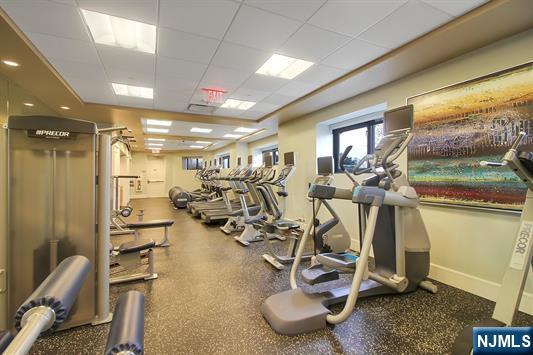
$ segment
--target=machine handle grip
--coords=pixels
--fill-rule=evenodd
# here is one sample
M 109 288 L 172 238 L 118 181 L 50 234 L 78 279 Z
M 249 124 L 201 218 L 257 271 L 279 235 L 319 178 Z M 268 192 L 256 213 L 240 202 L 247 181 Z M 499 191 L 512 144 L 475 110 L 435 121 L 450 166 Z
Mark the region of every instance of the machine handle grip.
M 341 156 L 339 161 L 339 165 L 342 171 L 345 171 L 344 165 L 344 161 L 345 161 L 348 155 L 354 146 L 350 145 L 348 146 L 347 146 Z
M 521 144 L 523 140 L 527 135 L 525 132 L 521 131 L 517 136 L 511 147 L 511 149 L 517 149 L 520 144 Z
M 497 162 L 481 161 L 480 164 L 481 166 L 494 167 L 502 167 L 507 165 L 507 163 L 505 161 L 501 162 Z

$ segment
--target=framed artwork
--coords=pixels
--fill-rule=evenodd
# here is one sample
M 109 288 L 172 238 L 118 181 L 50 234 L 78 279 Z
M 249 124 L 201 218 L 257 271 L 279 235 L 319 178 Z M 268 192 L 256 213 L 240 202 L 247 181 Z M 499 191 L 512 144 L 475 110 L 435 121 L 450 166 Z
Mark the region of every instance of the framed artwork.
M 528 135 L 521 147 L 533 143 L 533 61 L 525 64 L 464 82 L 408 98 L 406 103 L 414 105 L 414 137 L 408 149 L 408 176 L 411 184 L 425 202 L 497 209 L 520 210 L 525 199 L 526 187 L 508 167 L 499 168 L 482 166 L 480 161 L 500 161 L 520 131 L 525 131 Z

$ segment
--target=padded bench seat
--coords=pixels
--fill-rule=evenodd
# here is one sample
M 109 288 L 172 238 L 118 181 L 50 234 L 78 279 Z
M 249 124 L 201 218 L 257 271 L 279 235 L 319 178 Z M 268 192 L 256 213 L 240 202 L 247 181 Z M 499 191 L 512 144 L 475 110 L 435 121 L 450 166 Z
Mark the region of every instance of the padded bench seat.
M 138 240 L 134 240 L 129 242 L 123 243 L 119 246 L 118 251 L 122 254 L 127 254 L 145 250 L 153 248 L 157 245 L 156 244 L 152 239 L 140 239 Z
M 142 221 L 126 223 L 123 227 L 134 229 L 160 228 L 165 227 L 169 227 L 173 225 L 175 221 L 171 220 L 165 219 L 162 219 L 158 220 Z

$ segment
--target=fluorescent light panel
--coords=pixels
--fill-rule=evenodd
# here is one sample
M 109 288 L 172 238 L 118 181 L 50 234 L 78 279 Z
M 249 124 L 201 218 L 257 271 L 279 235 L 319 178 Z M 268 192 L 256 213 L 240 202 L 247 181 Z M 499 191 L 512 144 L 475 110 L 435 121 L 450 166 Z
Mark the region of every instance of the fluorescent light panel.
M 255 72 L 259 74 L 287 79 L 292 79 L 294 78 L 306 70 L 315 63 L 278 54 L 274 54 Z
M 149 125 L 164 126 L 168 127 L 172 125 L 172 121 L 159 120 L 153 119 L 147 119 L 146 122 Z
M 202 148 L 205 146 L 195 145 L 190 145 L 190 148 Z
M 201 133 L 208 133 L 212 132 L 212 129 L 202 128 L 195 127 L 191 128 L 190 132 Z
M 223 108 L 235 109 L 242 110 L 247 110 L 254 106 L 257 102 L 248 101 L 244 101 L 230 98 L 225 101 L 220 107 Z
M 170 131 L 167 129 L 159 128 L 147 127 L 147 132 L 152 133 L 167 133 Z
M 154 54 L 156 47 L 156 26 L 96 12 L 81 9 L 83 15 L 95 43 L 113 46 L 140 51 Z
M 165 141 L 165 139 L 159 138 L 147 138 L 148 141 L 153 141 L 160 142 Z
M 67 106 L 61 106 L 60 108 L 64 110 L 68 110 L 71 108 Z
M 227 138 L 241 138 L 242 136 L 243 135 L 235 134 L 225 134 L 224 137 Z
M 8 60 L 2 60 L 2 62 L 6 65 L 14 67 L 18 67 L 20 64 L 14 61 Z
M 250 128 L 242 127 L 238 127 L 238 128 L 234 130 L 234 132 L 245 133 L 251 133 L 256 131 L 258 129 Z
M 32 103 L 26 102 L 22 104 L 24 104 L 24 105 L 29 107 L 33 107 L 35 105 Z
M 161 143 L 148 143 L 148 146 L 153 147 L 161 147 L 164 145 Z
M 116 83 L 112 83 L 113 88 L 116 95 L 127 96 L 142 98 L 149 99 L 153 99 L 153 88 L 149 88 L 129 85 Z
M 212 142 L 204 141 L 195 141 L 195 143 L 202 144 L 209 144 Z

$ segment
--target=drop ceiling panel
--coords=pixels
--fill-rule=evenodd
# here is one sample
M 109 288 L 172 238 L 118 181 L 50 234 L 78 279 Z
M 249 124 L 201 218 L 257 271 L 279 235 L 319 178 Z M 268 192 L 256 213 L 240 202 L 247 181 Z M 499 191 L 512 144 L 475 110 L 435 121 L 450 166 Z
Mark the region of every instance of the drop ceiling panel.
M 207 65 L 200 63 L 159 56 L 157 57 L 156 74 L 156 78 L 157 82 L 163 81 L 161 82 L 175 81 L 179 79 L 198 82 L 201 79 L 207 68 Z
M 262 91 L 273 92 L 279 90 L 283 86 L 287 84 L 287 79 L 279 78 L 258 74 L 254 74 L 245 81 L 242 85 L 247 88 Z
M 218 40 L 213 39 L 166 28 L 160 28 L 159 31 L 158 55 L 208 64 L 209 63 L 216 49 L 219 44 Z
M 155 76 L 155 57 L 151 54 L 114 47 L 102 45 L 97 45 L 98 51 L 106 72 L 111 82 L 148 87 L 153 87 Z
M 182 112 L 186 110 L 188 106 L 188 102 L 191 95 L 188 95 L 184 97 L 179 97 L 181 95 L 170 92 L 165 91 L 162 93 L 156 89 L 154 97 L 154 109 L 168 111 L 178 112 Z
M 262 100 L 271 94 L 269 93 L 271 92 L 255 90 L 244 87 L 240 87 L 240 88 L 230 94 L 229 97 L 235 99 L 246 101 L 250 101 L 257 102 Z
M 263 114 L 271 112 L 281 107 L 281 105 L 272 104 L 270 103 L 260 102 L 255 105 L 249 110 L 250 112 L 259 113 L 263 113 Z
M 85 102 L 110 104 L 117 105 L 118 101 L 117 96 L 113 92 L 110 84 L 106 80 L 90 79 L 83 77 L 65 75 L 64 77 L 76 92 Z
M 157 102 L 157 98 L 160 96 L 168 100 L 173 97 L 175 101 L 182 102 L 188 102 L 191 97 L 195 91 L 195 89 L 198 85 L 196 81 L 190 81 L 178 79 L 173 81 L 171 77 L 167 77 L 165 81 L 160 80 L 156 82 L 156 86 L 154 92 L 154 98 Z
M 55 58 L 79 62 L 83 63 L 99 65 L 100 63 L 98 56 L 93 44 L 89 42 L 58 37 L 36 33 L 29 32 L 25 34 L 46 58 Z
M 294 96 L 285 95 L 277 93 L 275 93 L 267 97 L 261 102 L 266 103 L 273 104 L 281 107 L 295 100 Z
M 333 31 L 351 36 L 356 36 L 388 15 L 393 11 L 406 3 L 406 0 L 384 0 L 380 1 L 372 0 L 360 0 L 356 1 L 336 0 L 330 0 L 316 12 L 308 23 Z M 417 17 L 409 17 L 413 20 Z
M 378 46 L 359 39 L 353 39 L 351 42 L 323 60 L 324 64 L 337 68 L 349 70 L 353 68 L 356 68 L 388 52 L 387 48 Z
M 459 1 L 455 0 L 421 0 L 426 3 L 443 11 L 453 16 L 458 16 L 475 8 L 483 4 L 489 0 L 463 0 Z
M 101 65 L 83 63 L 74 61 L 64 60 L 56 58 L 50 58 L 50 62 L 53 66 L 63 77 L 67 77 L 71 78 L 75 77 L 79 79 L 87 79 L 87 81 L 99 81 L 109 86 L 108 80 L 106 75 Z
M 86 41 L 90 40 L 86 29 L 81 20 L 81 15 L 76 7 L 54 2 L 42 0 L 38 1 L 24 0 L 0 0 L 0 4 L 17 24 L 24 32 L 32 32 Z
M 215 110 L 214 114 L 219 116 L 234 117 L 240 116 L 245 111 L 241 110 L 226 108 L 217 108 L 219 109 Z
M 160 0 L 160 14 L 159 25 L 165 27 L 172 28 L 186 32 L 218 39 L 222 39 L 233 18 L 239 7 L 238 3 L 232 1 L 222 0 Z
M 292 57 L 302 59 L 313 62 L 317 62 L 321 60 L 349 41 L 351 37 L 343 35 L 319 28 L 315 26 L 305 24 L 294 34 L 289 39 L 281 48 L 279 52 Z
M 303 73 L 297 77 L 298 82 L 299 81 L 313 84 L 324 85 L 334 80 L 347 73 L 349 70 L 340 69 L 333 67 L 321 64 L 315 64 Z
M 252 71 L 254 72 L 261 67 L 264 63 L 272 54 L 271 52 L 226 42 L 222 42 L 215 55 L 212 62 L 213 65 L 240 70 Z
M 319 85 L 301 82 L 293 80 L 276 92 L 283 95 L 298 97 L 303 96 L 319 87 Z
M 255 48 L 267 50 L 273 50 L 280 46 L 301 26 L 301 22 L 290 19 L 258 9 L 243 5 L 239 11 L 225 37 L 227 41 Z
M 227 91 L 233 91 L 239 86 L 249 77 L 254 73 L 249 71 L 248 72 L 244 71 L 226 68 L 223 68 L 211 65 L 208 68 L 202 80 L 203 87 L 217 87 L 223 89 Z
M 119 105 L 124 106 L 142 108 L 153 109 L 153 100 L 146 99 L 126 96 L 116 95 L 118 102 Z
M 281 1 L 263 0 L 246 0 L 245 4 L 284 16 L 292 18 L 301 21 L 307 21 L 327 0 L 285 0 Z
M 374 26 L 370 28 L 358 37 L 376 44 L 390 48 L 395 48 L 426 33 L 452 19 L 450 15 L 427 4 L 419 1 L 411 0 L 409 2 Z M 410 21 L 406 21 L 406 19 L 417 19 Z
M 79 7 L 85 9 L 102 13 L 141 22 L 156 25 L 157 23 L 157 0 L 97 0 L 77 0 Z

